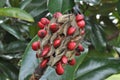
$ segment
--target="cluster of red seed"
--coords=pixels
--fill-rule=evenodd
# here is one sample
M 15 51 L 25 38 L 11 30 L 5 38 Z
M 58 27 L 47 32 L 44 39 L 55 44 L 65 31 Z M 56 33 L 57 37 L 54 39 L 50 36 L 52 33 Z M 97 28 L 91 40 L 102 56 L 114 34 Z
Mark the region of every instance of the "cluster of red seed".
M 49 57 L 51 56 L 52 54 L 53 58 L 57 56 L 58 55 L 54 55 L 57 53 L 52 53 L 53 48 L 55 49 L 62 48 L 59 46 L 61 46 L 63 38 L 65 38 L 69 36 L 73 36 L 76 33 L 77 29 L 76 27 L 72 26 L 72 25 L 68 27 L 67 32 L 66 31 L 67 36 L 64 37 L 59 34 L 58 35 L 53 41 L 54 42 L 48 42 L 50 41 L 50 38 L 52 38 L 47 35 L 51 34 L 51 36 L 57 32 L 61 27 L 62 24 L 57 23 L 57 21 L 55 22 L 50 21 L 46 18 L 41 18 L 41 19 L 38 23 L 38 25 L 40 29 L 38 32 L 38 35 L 40 38 L 41 39 L 35 42 L 33 42 L 32 47 L 33 50 L 38 52 L 36 52 L 36 57 L 41 59 L 40 68 L 45 68 L 48 64 L 49 66 L 52 60 L 49 59 L 53 59 Z M 64 67 L 62 67 L 66 64 L 73 65 L 71 66 L 75 65 L 76 61 L 75 58 L 70 58 L 67 56 L 65 55 L 68 53 L 64 53 L 60 58 L 61 59 L 56 60 L 58 61 L 54 63 L 56 64 L 51 65 L 55 67 L 56 72 L 58 75 L 62 75 L 64 72 Z M 75 55 L 78 56 L 79 56 L 82 51 L 84 51 L 84 49 L 82 45 L 80 44 L 78 45 L 75 40 L 71 40 L 67 42 L 66 47 L 67 45 L 66 49 L 69 51 L 75 51 Z M 77 14 L 75 18 L 76 23 L 80 30 L 80 35 L 84 35 L 85 31 L 84 29 L 85 25 L 85 23 L 83 15 L 79 14 Z M 63 15 L 59 12 L 58 12 L 53 15 L 55 19 L 56 19 L 62 16 Z M 41 43 L 42 40 L 45 40 L 44 43 Z M 45 37 L 47 38 L 45 39 L 44 39 Z M 49 40 L 47 40 L 46 39 L 49 39 Z

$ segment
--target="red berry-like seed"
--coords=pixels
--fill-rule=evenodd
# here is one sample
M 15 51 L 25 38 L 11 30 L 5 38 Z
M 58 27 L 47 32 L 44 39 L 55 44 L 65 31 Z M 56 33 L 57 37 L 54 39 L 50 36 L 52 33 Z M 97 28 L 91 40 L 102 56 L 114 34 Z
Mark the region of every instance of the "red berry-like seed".
M 63 15 L 62 14 L 61 12 L 57 12 L 52 15 L 56 18 L 58 18 Z
M 64 55 L 63 57 L 62 55 L 61 61 L 63 64 L 67 64 L 68 60 L 68 58 Z
M 76 19 L 77 22 L 83 20 L 84 18 L 84 16 L 80 14 L 77 14 Z
M 47 55 L 50 50 L 50 46 L 45 46 L 42 51 L 40 56 L 43 57 Z
M 57 23 L 52 23 L 50 26 L 50 30 L 54 33 L 55 32 L 59 29 Z
M 55 48 L 59 47 L 61 43 L 61 40 L 58 38 L 54 40 L 53 45 Z
M 42 29 L 38 31 L 38 35 L 40 38 L 44 38 L 46 36 L 47 32 L 46 30 Z
M 56 66 L 56 72 L 58 75 L 62 75 L 64 73 L 64 69 L 61 63 L 59 62 Z
M 76 50 L 78 51 L 76 52 L 80 52 L 84 51 L 84 49 L 82 45 L 80 44 L 79 44 Z
M 80 56 L 80 53 L 76 52 L 78 53 L 75 53 L 76 56 Z
M 41 20 L 40 20 L 42 24 L 46 25 L 49 24 L 49 20 L 46 18 L 41 18 Z
M 39 28 L 42 29 L 46 26 L 39 21 L 38 24 Z
M 75 27 L 69 27 L 67 31 L 67 35 L 73 35 L 75 33 L 76 29 Z
M 69 64 L 72 66 L 76 64 L 76 60 L 74 59 L 73 59 L 69 61 Z
M 77 22 L 78 27 L 82 29 L 85 27 L 85 21 L 84 20 L 80 20 L 82 21 Z
M 40 48 L 40 42 L 38 41 L 34 42 L 32 44 L 32 48 L 35 52 L 36 51 Z
M 79 33 L 82 35 L 86 34 L 85 33 L 85 30 L 83 30 Z
M 67 48 L 70 50 L 74 50 L 76 46 L 76 43 L 73 41 L 71 41 L 67 44 Z
M 48 59 L 44 59 L 40 64 L 40 68 L 45 68 L 48 62 Z

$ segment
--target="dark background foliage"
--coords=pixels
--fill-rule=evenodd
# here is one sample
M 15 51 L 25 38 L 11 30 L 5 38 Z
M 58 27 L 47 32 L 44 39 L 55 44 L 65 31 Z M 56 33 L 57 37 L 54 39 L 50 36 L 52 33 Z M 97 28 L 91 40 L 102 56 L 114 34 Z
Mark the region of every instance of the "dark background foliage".
M 31 48 L 31 44 L 32 42 L 37 40 L 39 38 L 36 35 L 39 28 L 37 27 L 37 23 L 40 19 L 41 18 L 46 16 L 46 17 L 50 19 L 52 14 L 55 12 L 62 12 L 63 14 L 72 12 L 73 7 L 78 6 L 78 11 L 84 14 L 86 22 L 86 32 L 85 39 L 83 43 L 85 50 L 79 57 L 76 57 L 77 61 L 77 64 L 73 67 L 67 66 L 65 67 L 66 71 L 64 75 L 60 76 L 57 75 L 54 70 L 50 67 L 49 66 L 45 73 L 42 77 L 41 80 L 102 80 L 106 79 L 107 80 L 120 79 L 120 77 L 114 78 L 113 79 L 109 78 L 108 77 L 113 74 L 120 73 L 120 37 L 119 33 L 120 25 L 120 0 L 0 0 L 0 80 L 4 80 L 8 79 L 13 80 L 29 80 L 29 78 L 34 71 L 36 66 L 38 65 L 38 61 L 35 57 L 35 53 Z M 49 13 L 50 15 L 47 14 Z

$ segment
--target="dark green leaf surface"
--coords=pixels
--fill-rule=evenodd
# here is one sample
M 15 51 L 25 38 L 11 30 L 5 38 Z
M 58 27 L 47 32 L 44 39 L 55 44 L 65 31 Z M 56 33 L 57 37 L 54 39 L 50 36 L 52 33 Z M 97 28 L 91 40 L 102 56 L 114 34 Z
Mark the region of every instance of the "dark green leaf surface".
M 0 24 L 2 28 L 11 34 L 15 37 L 20 40 L 24 40 L 24 38 L 22 36 L 20 31 L 16 30 L 14 26 L 10 26 L 5 24 Z
M 3 7 L 5 4 L 5 0 L 0 0 L 0 7 Z
M 31 46 L 33 42 L 38 40 L 38 38 L 36 35 L 33 39 L 28 45 L 23 56 L 22 62 L 19 75 L 19 80 L 25 80 L 26 78 L 32 74 L 33 74 L 33 73 L 35 69 L 38 65 L 38 60 L 37 60 L 35 51 L 32 50 Z
M 5 16 L 9 17 L 18 18 L 26 21 L 33 22 L 34 22 L 34 20 L 32 16 L 25 11 L 18 8 L 0 8 L 0 16 Z
M 84 64 L 81 64 L 77 72 L 76 79 L 77 80 L 103 80 L 109 76 L 116 73 L 120 72 L 120 60 L 118 59 L 104 59 L 94 58 L 91 58 L 87 59 L 87 60 L 82 63 Z
M 85 1 L 83 2 L 94 4 L 92 5 L 96 5 L 99 4 L 101 0 L 73 0 L 76 2 Z
M 73 8 L 74 4 L 75 5 L 73 0 L 48 0 L 48 8 L 49 10 L 52 14 L 56 12 L 62 12 L 63 13 Z
M 12 53 L 24 51 L 27 45 L 27 42 L 23 41 L 14 41 L 12 42 L 6 46 L 5 51 L 7 53 Z M 11 45 L 12 45 L 12 46 L 11 47 Z
M 117 5 L 117 9 L 120 16 L 120 0 L 119 0 Z
M 32 0 L 25 0 L 20 3 L 20 8 L 23 9 L 29 4 L 30 4 Z
M 86 24 L 87 22 L 86 28 L 88 28 L 88 32 L 90 32 L 88 34 L 90 38 L 92 43 L 96 50 L 100 51 L 104 51 L 106 47 L 106 40 L 104 32 L 101 26 L 96 24 L 95 22 L 90 21 L 86 21 Z M 94 20 L 94 19 L 93 18 L 93 20 Z
M 8 79 L 13 80 L 17 80 L 18 79 L 17 75 L 18 77 L 18 70 L 13 64 L 8 61 L 7 61 L 0 59 L 0 80 L 4 80 Z

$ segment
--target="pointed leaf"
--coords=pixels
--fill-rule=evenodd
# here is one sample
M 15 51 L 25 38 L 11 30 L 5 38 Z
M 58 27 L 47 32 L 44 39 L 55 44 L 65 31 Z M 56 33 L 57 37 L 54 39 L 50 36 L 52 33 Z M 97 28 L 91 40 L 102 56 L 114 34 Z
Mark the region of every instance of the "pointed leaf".
M 109 76 L 113 74 L 118 73 L 120 70 L 120 60 L 118 59 L 104 59 L 94 58 L 91 58 L 87 59 L 87 60 L 82 63 L 84 64 L 81 64 L 77 72 L 76 79 L 77 80 L 103 80 Z
M 48 8 L 49 10 L 52 14 L 56 12 L 62 12 L 63 13 L 73 8 L 74 4 L 75 5 L 73 0 L 48 0 Z
M 19 80 L 25 80 L 29 75 L 30 77 L 31 73 L 32 75 L 35 69 L 38 65 L 38 61 L 36 57 L 35 51 L 32 50 L 31 46 L 33 42 L 38 40 L 38 38 L 36 35 L 28 45 L 26 49 L 23 57 L 22 60 L 20 71 L 19 76 Z
M 18 18 L 26 21 L 33 22 L 34 22 L 34 20 L 32 16 L 25 11 L 18 8 L 0 8 L 0 16 L 5 16 L 9 17 Z

